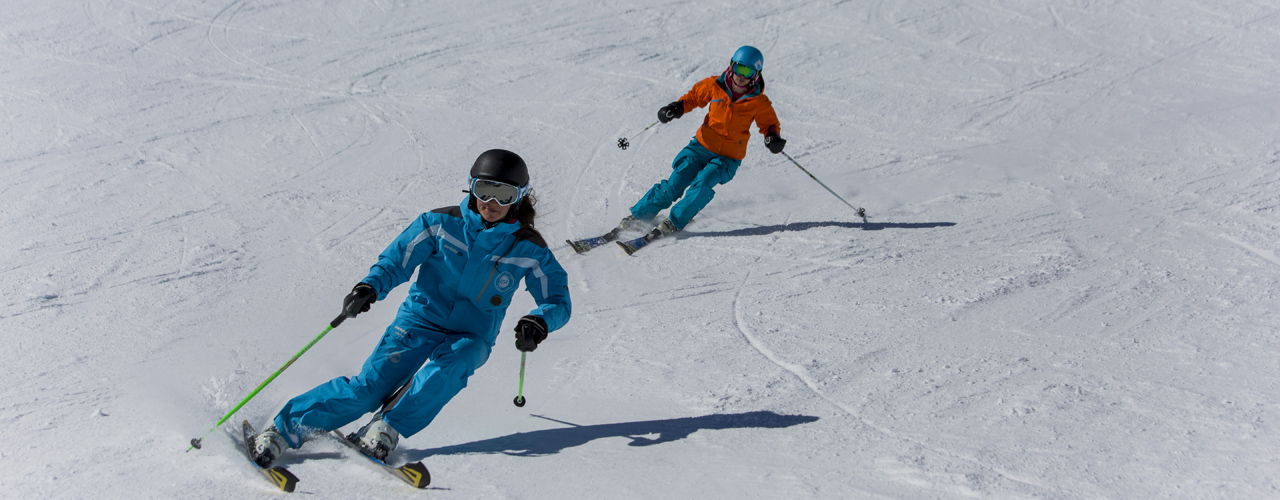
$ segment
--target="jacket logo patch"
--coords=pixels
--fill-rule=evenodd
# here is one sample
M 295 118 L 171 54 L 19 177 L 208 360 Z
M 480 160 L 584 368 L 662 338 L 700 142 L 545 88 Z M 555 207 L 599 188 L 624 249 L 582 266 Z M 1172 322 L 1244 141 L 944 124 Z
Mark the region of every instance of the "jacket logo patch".
M 502 271 L 498 276 L 495 283 L 497 290 L 504 293 L 512 289 L 516 283 L 515 277 L 510 273 L 506 271 Z

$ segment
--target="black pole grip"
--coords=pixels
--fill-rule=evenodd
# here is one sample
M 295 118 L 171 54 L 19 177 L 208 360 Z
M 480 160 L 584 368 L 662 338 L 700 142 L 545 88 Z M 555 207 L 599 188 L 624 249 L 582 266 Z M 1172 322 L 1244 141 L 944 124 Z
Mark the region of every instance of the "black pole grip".
M 337 328 L 348 316 L 346 312 L 344 312 L 332 321 L 331 320 L 330 327 L 333 328 Z

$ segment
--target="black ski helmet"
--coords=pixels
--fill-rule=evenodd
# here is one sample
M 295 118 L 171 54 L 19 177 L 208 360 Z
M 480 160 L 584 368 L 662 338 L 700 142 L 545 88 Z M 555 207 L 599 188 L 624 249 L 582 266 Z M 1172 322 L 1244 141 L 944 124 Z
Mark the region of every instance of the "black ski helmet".
M 527 186 L 529 182 L 529 176 L 527 167 L 523 159 L 518 155 L 510 151 L 499 149 L 491 149 L 478 156 L 473 165 L 470 172 L 470 177 L 501 182 L 521 187 Z

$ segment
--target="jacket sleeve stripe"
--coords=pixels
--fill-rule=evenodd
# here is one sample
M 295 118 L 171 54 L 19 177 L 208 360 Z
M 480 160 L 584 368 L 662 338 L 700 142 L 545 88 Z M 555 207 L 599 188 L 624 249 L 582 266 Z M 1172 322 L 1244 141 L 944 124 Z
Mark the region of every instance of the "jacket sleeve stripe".
M 460 241 L 444 230 L 442 226 L 437 224 L 431 226 L 419 234 L 407 245 L 401 267 L 407 269 L 415 248 L 420 243 L 430 237 L 435 236 L 442 239 L 456 247 L 464 251 L 469 251 L 469 247 L 464 243 Z
M 470 250 L 469 246 L 446 231 L 442 225 L 433 225 L 430 229 L 433 235 L 443 239 L 446 242 L 465 252 L 469 252 Z

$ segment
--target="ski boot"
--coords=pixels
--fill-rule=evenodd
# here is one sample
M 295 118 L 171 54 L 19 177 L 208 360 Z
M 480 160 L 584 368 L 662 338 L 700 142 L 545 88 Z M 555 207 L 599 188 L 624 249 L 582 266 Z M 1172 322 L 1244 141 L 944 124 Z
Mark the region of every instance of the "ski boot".
M 617 227 L 612 230 L 603 237 L 606 241 L 615 241 L 623 232 L 647 232 L 655 226 L 653 220 L 646 220 L 638 219 L 629 214 L 620 221 Z
M 385 461 L 387 456 L 394 450 L 398 443 L 399 433 L 384 420 L 379 418 L 370 422 L 354 435 L 354 440 L 367 450 L 368 454 L 381 461 Z
M 623 248 L 628 255 L 632 255 L 641 248 L 647 245 L 653 241 L 675 233 L 679 231 L 667 217 L 660 215 L 655 219 L 656 226 L 650 231 L 642 237 L 624 241 L 618 241 L 617 244 Z
M 264 468 L 270 468 L 272 463 L 289 447 L 283 436 L 273 424 L 256 436 L 252 445 L 252 453 L 254 462 Z
M 638 219 L 631 215 L 626 215 L 621 221 L 617 229 L 620 231 L 632 231 L 647 232 L 655 226 L 655 219 Z
M 663 237 L 669 236 L 678 231 L 669 218 L 659 215 L 655 221 L 657 223 L 645 238 L 650 241 Z

